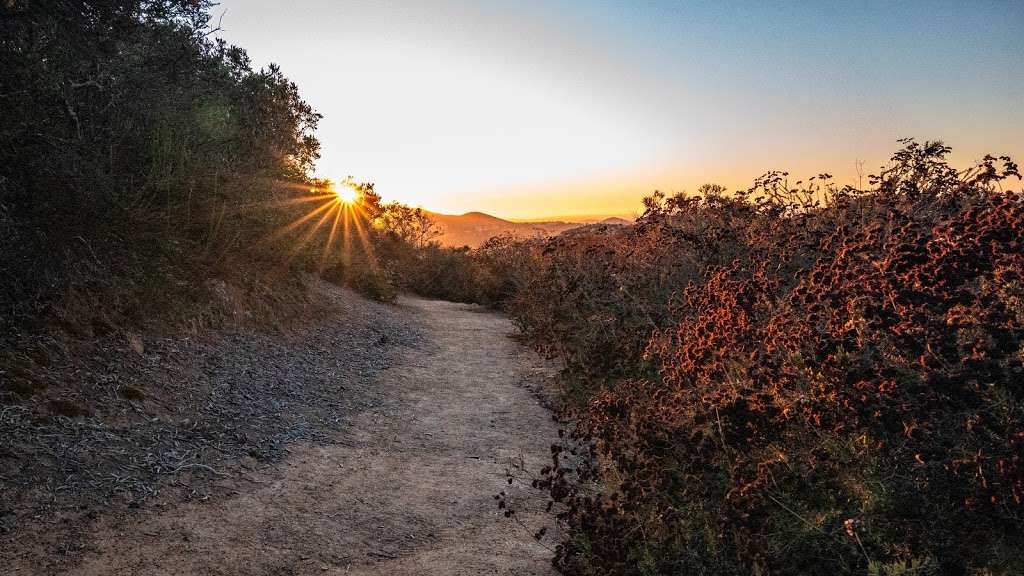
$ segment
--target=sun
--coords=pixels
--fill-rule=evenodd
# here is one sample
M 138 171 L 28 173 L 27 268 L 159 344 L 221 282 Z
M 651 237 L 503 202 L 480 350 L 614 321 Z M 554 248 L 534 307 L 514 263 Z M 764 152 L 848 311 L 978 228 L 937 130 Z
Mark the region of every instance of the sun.
M 335 187 L 334 190 L 338 200 L 342 203 L 347 204 L 352 204 L 359 198 L 359 192 L 354 187 L 344 184 L 342 184 Z

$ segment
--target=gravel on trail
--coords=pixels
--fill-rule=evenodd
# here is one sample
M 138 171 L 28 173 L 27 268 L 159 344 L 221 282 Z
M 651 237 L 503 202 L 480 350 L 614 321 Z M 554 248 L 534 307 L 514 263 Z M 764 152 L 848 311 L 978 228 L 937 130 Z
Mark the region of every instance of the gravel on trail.
M 146 390 L 146 399 L 121 403 L 124 414 L 38 419 L 17 404 L 0 409 L 0 564 L 19 574 L 550 574 L 550 550 L 530 532 L 548 524 L 542 496 L 522 489 L 527 505 L 515 522 L 502 518 L 492 497 L 507 487 L 505 470 L 520 459 L 529 470 L 544 464 L 557 427 L 532 391 L 553 379 L 554 368 L 508 337 L 515 331 L 507 319 L 475 307 L 403 297 L 398 305 L 377 304 L 335 287 L 322 287 L 332 302 L 329 313 L 301 327 L 279 331 L 228 329 L 196 340 L 166 340 L 150 346 L 131 370 L 93 378 L 92 391 L 123 399 L 122 388 Z

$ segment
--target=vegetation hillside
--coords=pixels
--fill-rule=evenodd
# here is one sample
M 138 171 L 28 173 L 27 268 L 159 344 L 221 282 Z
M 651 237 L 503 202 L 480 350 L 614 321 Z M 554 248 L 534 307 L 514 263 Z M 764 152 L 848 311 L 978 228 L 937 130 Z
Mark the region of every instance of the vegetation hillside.
M 254 70 L 244 50 L 212 39 L 206 2 L 183 0 L 125 0 L 113 2 L 7 2 L 0 9 L 0 106 L 0 235 L 5 249 L 0 254 L 0 305 L 7 335 L 14 325 L 51 323 L 84 337 L 159 318 L 166 311 L 179 318 L 205 288 L 193 279 L 235 273 L 230 261 L 259 262 L 277 259 L 280 246 L 265 240 L 297 213 L 274 205 L 309 189 L 306 174 L 318 156 L 319 144 L 312 133 L 320 119 L 277 67 Z
M 315 274 L 353 286 L 376 299 L 393 299 L 397 283 L 394 267 L 429 236 L 429 223 L 420 211 L 397 204 L 383 204 L 370 184 L 320 181 L 309 176 L 321 146 L 313 134 L 320 118 L 276 65 L 256 70 L 244 50 L 216 38 L 217 24 L 210 19 L 211 2 L 188 0 L 115 0 L 107 2 L 17 1 L 0 3 L 0 348 L 0 401 L 11 402 L 43 391 L 47 371 L 56 366 L 74 366 L 99 340 L 123 349 L 143 346 L 140 334 L 194 331 L 225 321 L 276 322 L 295 316 L 308 302 L 303 274 Z M 68 379 L 59 377 L 49 393 L 59 397 Z
M 655 194 L 645 200 L 646 212 L 633 227 L 582 229 L 540 242 L 492 241 L 473 256 L 486 294 L 510 313 L 536 347 L 566 362 L 566 412 L 577 419 L 573 439 L 552 448 L 552 462 L 533 483 L 547 491 L 571 535 L 558 549 L 556 564 L 566 574 L 1014 574 L 1024 572 L 1024 388 L 1024 194 L 1005 188 L 1021 178 L 1011 159 L 986 157 L 980 165 L 960 172 L 947 164 L 948 146 L 907 141 L 865 190 L 834 186 L 827 174 L 791 184 L 784 173 L 770 173 L 736 195 L 708 185 L 693 196 Z

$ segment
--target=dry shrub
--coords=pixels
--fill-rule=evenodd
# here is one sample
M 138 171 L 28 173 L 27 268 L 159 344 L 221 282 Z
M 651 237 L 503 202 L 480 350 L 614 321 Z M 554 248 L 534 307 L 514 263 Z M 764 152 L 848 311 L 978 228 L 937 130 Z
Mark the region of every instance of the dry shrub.
M 867 191 L 835 188 L 824 174 L 807 184 L 787 185 L 784 174 L 770 174 L 746 192 L 727 198 L 714 189 L 700 199 L 651 197 L 647 213 L 633 229 L 558 238 L 539 247 L 539 267 L 510 307 L 531 339 L 567 359 L 585 385 L 575 437 L 584 456 L 568 456 L 560 446 L 537 484 L 563 505 L 560 516 L 574 534 L 559 547 L 555 565 L 569 574 L 759 573 L 763 574 L 1024 573 L 1024 401 L 1024 195 L 1001 190 L 1001 181 L 1020 175 L 1009 158 L 988 158 L 977 168 L 959 173 L 946 165 L 947 146 L 909 141 Z

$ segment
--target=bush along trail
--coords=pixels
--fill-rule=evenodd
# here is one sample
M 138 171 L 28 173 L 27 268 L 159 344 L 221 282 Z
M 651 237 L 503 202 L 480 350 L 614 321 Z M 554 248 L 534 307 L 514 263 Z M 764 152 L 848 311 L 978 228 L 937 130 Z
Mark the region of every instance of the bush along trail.
M 950 167 L 943 143 L 907 141 L 864 190 L 834 185 L 827 174 L 792 184 L 783 173 L 769 173 L 748 190 L 729 195 L 719 186 L 704 186 L 696 196 L 649 196 L 646 213 L 630 228 L 581 230 L 533 243 L 490 248 L 480 256 L 515 263 L 506 309 L 532 344 L 566 360 L 579 419 L 574 434 L 581 445 L 560 445 L 537 483 L 568 508 L 559 513 L 573 534 L 559 550 L 557 565 L 569 574 L 1024 574 L 1024 205 L 1018 168 L 1010 158 L 989 156 L 965 171 Z M 593 458 L 571 460 L 573 450 Z
M 556 433 L 551 417 L 534 394 L 554 376 L 550 366 L 508 337 L 514 329 L 506 319 L 472 306 L 404 297 L 396 306 L 371 303 L 351 293 L 325 285 L 334 307 L 311 325 L 271 337 L 240 331 L 217 332 L 201 343 L 167 343 L 146 353 L 145 376 L 166 382 L 170 411 L 158 411 L 156 402 L 133 402 L 138 413 L 113 423 L 82 416 L 33 423 L 14 408 L 4 409 L 0 425 L 7 439 L 1 479 L 4 534 L 0 535 L 0 562 L 8 574 L 550 574 L 551 551 L 532 534 L 551 521 L 539 512 L 508 522 L 495 504 L 495 494 L 511 490 L 506 475 L 513 467 L 539 468 Z M 530 509 L 542 510 L 545 500 L 532 491 L 517 492 Z

